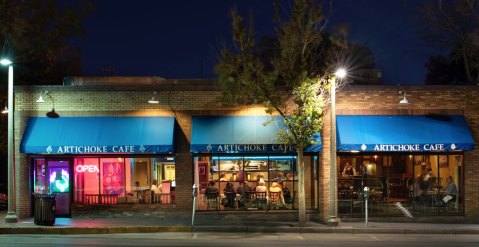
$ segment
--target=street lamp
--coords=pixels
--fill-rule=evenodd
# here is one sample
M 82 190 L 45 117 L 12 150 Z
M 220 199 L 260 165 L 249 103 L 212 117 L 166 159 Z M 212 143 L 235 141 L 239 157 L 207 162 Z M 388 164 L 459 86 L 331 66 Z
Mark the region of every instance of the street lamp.
M 341 68 L 336 71 L 332 79 L 330 91 L 331 99 L 331 114 L 330 151 L 330 200 L 329 217 L 327 223 L 331 226 L 338 226 L 339 220 L 337 217 L 337 183 L 336 174 L 337 176 L 336 168 L 337 164 L 336 163 L 336 108 L 335 104 L 336 98 L 336 78 L 343 79 L 346 75 L 346 70 Z
M 17 219 L 15 205 L 15 192 L 14 188 L 15 178 L 14 141 L 14 125 L 13 127 L 14 119 L 14 107 L 13 84 L 13 65 L 12 61 L 6 58 L 0 59 L 0 64 L 4 66 L 8 66 L 8 104 L 9 108 L 8 121 L 8 181 L 8 209 L 7 214 L 5 218 L 5 222 L 10 223 L 16 223 Z

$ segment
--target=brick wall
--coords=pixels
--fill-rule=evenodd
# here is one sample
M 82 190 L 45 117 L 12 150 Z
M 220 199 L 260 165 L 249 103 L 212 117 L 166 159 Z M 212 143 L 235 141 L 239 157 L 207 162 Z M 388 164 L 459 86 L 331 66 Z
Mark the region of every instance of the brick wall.
M 189 143 L 191 135 L 191 115 L 265 115 L 264 108 L 258 105 L 253 105 L 233 107 L 229 104 L 222 101 L 222 92 L 212 85 L 205 86 L 199 81 L 185 85 L 163 85 L 159 87 L 131 86 L 118 87 L 112 86 L 50 86 L 16 87 L 15 106 L 16 145 L 17 177 L 17 211 L 20 216 L 29 215 L 30 208 L 29 184 L 23 181 L 29 181 L 29 164 L 26 156 L 18 154 L 19 146 L 27 116 L 44 116 L 53 106 L 49 98 L 44 96 L 46 103 L 40 104 L 34 102 L 43 90 L 48 90 L 55 101 L 55 110 L 62 116 L 176 116 L 178 126 L 175 138 L 177 153 L 176 167 L 177 185 L 177 208 L 191 208 L 191 185 L 193 177 L 192 170 L 192 158 L 189 152 Z M 470 86 L 346 86 L 337 93 L 337 115 L 409 115 L 436 114 L 461 114 L 465 115 L 475 140 L 479 142 L 479 87 Z M 329 187 L 334 184 L 329 181 L 330 147 L 329 140 L 330 124 L 329 111 L 326 110 L 322 134 L 324 151 L 320 153 L 319 182 L 319 209 L 321 219 L 326 220 L 329 215 Z M 479 218 L 479 167 L 479 151 L 475 150 L 465 153 L 465 212 L 467 216 Z M 410 105 L 399 105 L 398 103 L 402 96 L 398 94 L 398 90 L 406 90 Z M 155 90 L 160 103 L 155 105 L 146 103 L 152 97 Z

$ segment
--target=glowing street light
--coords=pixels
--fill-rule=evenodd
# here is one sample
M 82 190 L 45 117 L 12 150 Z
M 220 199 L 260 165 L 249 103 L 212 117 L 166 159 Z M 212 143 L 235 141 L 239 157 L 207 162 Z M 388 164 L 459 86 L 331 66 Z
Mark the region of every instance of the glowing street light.
M 6 223 L 13 223 L 17 222 L 17 219 L 15 207 L 15 193 L 14 189 L 15 177 L 14 142 L 14 125 L 13 127 L 14 119 L 14 112 L 13 79 L 13 63 L 10 59 L 6 58 L 0 59 L 0 64 L 4 66 L 8 66 L 8 104 L 9 108 L 8 121 L 8 210 L 5 219 Z
M 327 223 L 331 226 L 337 226 L 339 223 L 339 219 L 337 216 L 337 183 L 336 174 L 337 176 L 336 167 L 337 167 L 336 160 L 336 109 L 335 102 L 336 80 L 337 78 L 342 79 L 346 76 L 347 73 L 345 69 L 341 68 L 335 72 L 335 75 L 332 79 L 330 91 L 331 99 L 331 114 L 330 151 L 330 200 L 329 217 Z

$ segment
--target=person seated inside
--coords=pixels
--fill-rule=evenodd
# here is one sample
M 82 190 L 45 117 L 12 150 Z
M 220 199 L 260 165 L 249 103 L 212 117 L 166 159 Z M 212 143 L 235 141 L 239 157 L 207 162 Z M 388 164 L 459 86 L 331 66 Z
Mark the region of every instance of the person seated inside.
M 247 196 L 247 192 L 251 192 L 252 190 L 252 189 L 248 184 L 247 182 L 242 182 L 244 181 L 240 182 L 240 186 L 238 188 L 236 193 L 240 195 L 240 199 L 239 200 L 238 205 L 240 208 L 244 208 L 246 203 L 248 199 Z
M 161 185 L 158 185 L 158 184 L 157 180 L 153 180 L 152 183 L 150 190 L 151 188 L 152 201 L 150 202 L 154 203 L 158 203 L 160 202 L 161 194 Z
M 288 204 L 292 204 L 292 198 L 291 193 L 287 186 L 282 182 L 284 181 L 281 181 L 277 184 L 281 187 L 284 200 L 284 202 Z
M 448 176 L 446 179 L 447 184 L 445 188 L 445 195 L 440 202 L 441 205 L 444 206 L 449 202 L 453 202 L 456 200 L 457 194 L 457 188 L 454 182 L 453 181 L 452 176 Z
M 270 188 L 269 189 L 270 194 L 271 198 L 270 199 L 272 203 L 278 203 L 278 201 L 280 205 L 283 206 L 285 205 L 285 203 L 283 195 L 283 191 L 282 189 L 277 182 L 273 182 Z M 280 193 L 279 196 L 279 198 L 273 198 L 272 194 L 270 193 Z
M 345 166 L 341 175 L 344 176 L 355 176 L 357 175 L 355 167 L 350 164 L 350 162 L 346 162 Z
M 225 196 L 226 200 L 225 208 L 234 208 L 236 194 L 235 191 L 233 184 L 234 183 L 228 182 L 227 182 L 226 186 L 223 191 Z
M 210 181 L 205 191 L 205 195 L 206 194 L 218 193 L 218 189 L 215 185 L 215 182 L 214 181 Z
M 265 185 L 265 181 L 262 179 L 260 179 L 258 183 L 258 186 L 256 186 L 255 191 L 256 192 L 267 192 L 268 190 L 266 186 Z

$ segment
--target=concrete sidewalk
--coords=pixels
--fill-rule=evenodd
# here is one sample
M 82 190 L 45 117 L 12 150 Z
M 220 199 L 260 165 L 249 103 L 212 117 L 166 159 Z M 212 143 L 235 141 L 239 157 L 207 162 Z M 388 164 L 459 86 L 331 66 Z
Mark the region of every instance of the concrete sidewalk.
M 273 233 L 333 233 L 356 234 L 428 234 L 479 234 L 479 224 L 452 224 L 416 223 L 370 222 L 367 228 L 363 222 L 341 222 L 338 227 L 332 227 L 316 222 L 309 222 L 303 227 L 298 227 L 296 222 L 289 221 L 241 220 L 234 216 L 213 217 L 209 215 L 201 215 L 195 218 L 195 225 L 191 227 L 191 218 L 180 217 L 173 215 L 169 217 L 147 217 L 143 218 L 135 217 L 109 218 L 57 218 L 54 226 L 43 226 L 35 225 L 33 218 L 20 219 L 17 223 L 4 223 L 5 212 L 0 212 L 0 234 L 94 234 L 127 233 L 180 232 L 231 232 L 260 233 L 264 232 Z

